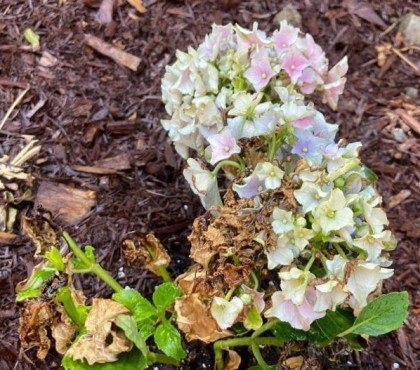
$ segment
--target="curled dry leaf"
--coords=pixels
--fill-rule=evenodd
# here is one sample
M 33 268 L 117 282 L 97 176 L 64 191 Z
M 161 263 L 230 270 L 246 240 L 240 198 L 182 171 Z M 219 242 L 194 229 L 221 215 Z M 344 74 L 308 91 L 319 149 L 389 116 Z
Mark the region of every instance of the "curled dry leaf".
M 297 356 L 295 357 L 291 357 L 284 361 L 283 364 L 287 366 L 290 370 L 299 370 L 302 368 L 303 362 L 303 357 L 301 356 Z
M 19 338 L 24 348 L 38 347 L 37 356 L 40 359 L 44 359 L 48 353 L 51 346 L 51 341 L 48 336 L 47 328 L 52 319 L 53 315 L 52 311 L 48 302 L 29 301 L 22 310 L 19 322 Z
M 34 244 L 36 248 L 35 252 L 34 257 L 39 257 L 51 248 L 51 246 L 57 245 L 57 237 L 55 232 L 47 221 L 41 219 L 31 218 L 24 216 L 22 218 L 22 226 L 24 231 Z
M 51 329 L 52 336 L 55 340 L 55 344 L 57 352 L 64 354 L 67 350 L 76 333 L 77 329 L 75 325 L 70 320 L 61 306 L 53 301 L 49 301 L 29 300 L 22 310 L 19 322 L 19 337 L 24 348 L 38 347 L 37 356 L 40 359 L 44 359 L 48 353 L 51 346 L 51 340 L 48 335 L 49 330 Z
M 227 363 L 225 367 L 225 370 L 237 370 L 239 367 L 241 363 L 241 358 L 237 352 L 232 350 L 228 350 L 228 359 Z
M 59 320 L 54 320 L 52 324 L 51 330 L 51 334 L 55 341 L 55 347 L 58 353 L 64 355 L 69 348 L 77 332 L 77 326 L 70 321 L 62 306 L 57 305 L 57 311 L 61 314 L 58 316 Z
M 225 330 L 221 330 L 210 313 L 210 308 L 201 301 L 199 294 L 195 293 L 194 294 L 182 296 L 175 301 L 175 310 L 177 313 L 177 327 L 184 332 L 187 340 L 190 341 L 198 339 L 206 343 L 210 343 L 215 341 L 232 335 L 232 332 Z
M 135 240 L 130 240 L 128 239 L 123 242 L 123 251 L 125 260 L 129 266 L 140 267 L 144 267 L 146 268 L 155 274 L 160 276 L 159 267 L 162 266 L 167 267 L 171 261 L 169 256 L 161 242 L 152 234 L 148 234 Z
M 132 344 L 126 337 L 122 330 L 118 329 L 114 323 L 119 315 L 130 313 L 128 309 L 120 303 L 107 299 L 103 299 L 95 298 L 92 303 L 92 308 L 86 320 L 85 325 L 87 332 L 74 344 L 70 348 L 66 354 L 76 360 L 86 360 L 88 364 L 113 362 L 118 360 L 118 355 L 123 352 L 127 352 L 131 350 Z

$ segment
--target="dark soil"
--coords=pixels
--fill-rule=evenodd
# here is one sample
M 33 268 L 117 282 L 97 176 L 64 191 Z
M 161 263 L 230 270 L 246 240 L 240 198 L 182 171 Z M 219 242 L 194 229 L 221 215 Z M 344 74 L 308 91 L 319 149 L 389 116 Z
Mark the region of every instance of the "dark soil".
M 97 191 L 98 205 L 79 223 L 70 226 L 56 221 L 57 227 L 68 231 L 80 242 L 96 246 L 99 261 L 118 278 L 121 283 L 138 288 L 147 296 L 158 279 L 144 270 L 126 268 L 121 258 L 121 240 L 137 232 L 153 232 L 165 243 L 172 257 L 171 272 L 179 273 L 189 265 L 187 236 L 193 219 L 203 211 L 199 202 L 189 189 L 182 176 L 183 161 L 174 153 L 159 122 L 165 115 L 160 99 L 160 81 L 166 64 L 173 60 L 175 51 L 200 42 L 213 23 L 236 22 L 248 27 L 257 20 L 262 30 L 271 31 L 277 27 L 274 17 L 288 1 L 185 0 L 180 1 L 144 0 L 148 12 L 141 15 L 123 0 L 114 13 L 114 23 L 107 27 L 99 24 L 96 17 L 100 0 L 2 0 L 0 6 L 0 118 L 28 83 L 31 88 L 0 134 L 0 153 L 14 151 L 20 134 L 33 135 L 41 141 L 43 148 L 31 170 L 37 181 L 48 180 Z M 356 1 L 305 0 L 293 2 L 302 16 L 302 29 L 311 33 L 326 52 L 332 64 L 348 54 L 350 67 L 346 89 L 337 113 L 324 109 L 330 120 L 341 124 L 340 136 L 350 141 L 360 140 L 364 144 L 363 159 L 379 176 L 378 188 L 383 196 L 393 230 L 401 241 L 393 254 L 395 277 L 385 282 L 384 291 L 408 290 L 411 296 L 411 314 L 403 328 L 392 334 L 370 341 L 367 350 L 359 354 L 349 354 L 345 351 L 319 352 L 317 363 L 323 368 L 391 369 L 396 368 L 416 369 L 416 353 L 420 348 L 418 336 L 419 321 L 415 316 L 419 311 L 419 299 L 415 295 L 419 280 L 419 147 L 419 136 L 407 124 L 399 113 L 403 110 L 419 117 L 420 103 L 413 90 L 420 87 L 419 76 L 412 67 L 397 56 L 390 61 L 387 69 L 378 67 L 376 47 L 387 43 L 401 47 L 396 40 L 397 27 L 386 29 L 408 12 L 420 13 L 420 7 L 415 0 L 373 0 L 363 7 L 355 7 Z M 0 246 L 0 290 L 1 294 L 0 369 L 53 369 L 59 367 L 60 357 L 52 352 L 44 361 L 36 360 L 35 351 L 21 349 L 17 334 L 19 309 L 14 302 L 14 286 L 32 270 L 34 247 L 23 237 L 18 245 Z M 84 34 L 91 34 L 124 47 L 126 51 L 142 58 L 137 74 L 84 46 Z M 129 158 L 128 168 L 113 175 L 99 175 L 75 171 L 74 166 L 93 166 L 99 161 L 119 155 Z M 212 368 L 211 348 L 192 342 L 184 369 Z M 88 296 L 108 296 L 110 290 L 91 276 L 75 282 Z M 37 52 L 29 51 L 22 35 L 27 26 L 40 34 L 41 49 Z M 46 51 L 57 59 L 57 65 L 48 67 L 40 66 L 40 58 Z M 404 189 L 412 192 L 408 198 L 393 207 L 394 196 Z M 43 213 L 28 202 L 21 204 L 21 214 Z M 403 50 L 403 54 L 419 66 L 419 51 Z M 403 128 L 407 137 L 400 142 L 395 139 L 394 128 Z M 27 113 L 40 101 L 46 102 L 33 115 Z M 276 362 L 278 354 L 271 352 L 270 357 Z M 372 15 L 373 9 L 384 25 Z

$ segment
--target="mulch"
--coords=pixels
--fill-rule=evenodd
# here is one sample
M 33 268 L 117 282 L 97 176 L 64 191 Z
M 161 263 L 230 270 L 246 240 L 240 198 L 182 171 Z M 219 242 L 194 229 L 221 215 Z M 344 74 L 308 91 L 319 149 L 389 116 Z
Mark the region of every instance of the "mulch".
M 189 266 L 187 238 L 193 219 L 204 211 L 182 177 L 183 162 L 174 152 L 159 122 L 165 115 L 160 99 L 160 81 L 166 65 L 174 59 L 175 50 L 198 45 L 213 23 L 235 22 L 248 27 L 256 20 L 262 30 L 271 31 L 278 27 L 273 18 L 288 1 L 187 0 L 180 1 L 145 0 L 146 14 L 139 14 L 123 0 L 114 13 L 114 22 L 107 26 L 99 24 L 97 17 L 100 0 L 3 0 L 0 5 L 0 111 L 3 115 L 23 88 L 27 85 L 31 88 L 0 134 L 0 153 L 16 151 L 19 135 L 34 135 L 42 144 L 42 151 L 30 169 L 38 184 L 48 181 L 97 192 L 97 204 L 81 221 L 67 224 L 54 214 L 49 216 L 59 229 L 69 231 L 79 242 L 95 245 L 99 261 L 125 285 L 136 287 L 148 296 L 158 279 L 146 271 L 125 267 L 121 255 L 121 241 L 134 233 L 153 232 L 162 240 L 172 257 L 171 271 L 178 274 Z M 329 120 L 340 124 L 340 136 L 347 141 L 363 141 L 363 161 L 379 175 L 378 188 L 383 197 L 392 228 L 400 241 L 397 250 L 393 252 L 395 275 L 385 283 L 384 290 L 408 290 L 411 296 L 411 313 L 404 327 L 389 335 L 369 341 L 369 348 L 362 353 L 343 355 L 338 363 L 325 351 L 322 368 L 415 369 L 420 342 L 417 336 L 420 321 L 414 317 L 419 312 L 420 300 L 415 295 L 419 280 L 419 253 L 420 205 L 419 136 L 407 120 L 407 113 L 419 115 L 419 74 L 400 57 L 387 55 L 386 67 L 378 67 L 376 47 L 385 44 L 401 47 L 396 28 L 388 28 L 407 12 L 420 13 L 420 7 L 415 1 L 373 0 L 361 5 L 354 1 L 307 0 L 293 2 L 302 16 L 302 28 L 313 35 L 326 52 L 332 65 L 348 54 L 350 68 L 345 92 L 336 113 L 322 107 Z M 35 351 L 21 349 L 17 335 L 19 308 L 14 302 L 14 286 L 27 276 L 35 263 L 33 257 L 34 247 L 22 236 L 20 244 L 0 247 L 0 369 L 58 369 L 60 357 L 52 352 L 44 361 L 36 360 Z M 92 34 L 140 58 L 139 72 L 134 72 L 97 53 L 83 43 L 85 34 Z M 192 342 L 184 369 L 212 368 L 212 349 Z M 76 279 L 76 285 L 83 288 L 87 296 L 108 296 L 110 290 L 91 276 Z M 37 51 L 30 50 L 22 35 L 27 26 L 40 34 L 41 48 Z M 20 206 L 21 214 L 48 213 L 39 205 L 24 201 Z M 114 167 L 112 174 L 81 172 L 84 166 Z M 403 50 L 404 55 L 420 67 L 418 50 Z

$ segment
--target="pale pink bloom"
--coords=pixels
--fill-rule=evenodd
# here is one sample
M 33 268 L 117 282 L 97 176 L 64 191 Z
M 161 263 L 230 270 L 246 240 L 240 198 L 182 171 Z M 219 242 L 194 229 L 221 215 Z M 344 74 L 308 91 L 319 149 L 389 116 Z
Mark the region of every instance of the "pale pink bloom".
M 303 70 L 308 66 L 308 62 L 306 58 L 300 53 L 299 52 L 296 52 L 288 54 L 284 60 L 282 67 L 287 73 L 291 79 L 293 83 L 296 83 L 299 78 L 301 77 L 302 73 Z
M 299 305 L 294 304 L 292 300 L 286 298 L 284 293 L 280 291 L 273 293 L 272 298 L 272 307 L 264 313 L 266 317 L 275 317 L 282 321 L 287 322 L 294 328 L 308 331 L 310 328 L 311 323 L 316 320 L 325 316 L 325 311 L 320 312 L 316 312 L 314 308 L 316 301 L 316 293 L 313 287 L 307 288 L 303 302 Z
M 290 46 L 296 42 L 298 35 L 299 30 L 296 28 L 289 25 L 284 19 L 280 24 L 280 30 L 274 32 L 273 35 L 274 42 L 274 46 L 278 54 L 279 54 L 287 50 Z
M 242 52 L 247 51 L 250 49 L 253 51 L 258 49 L 268 44 L 269 42 L 266 37 L 266 34 L 262 31 L 258 30 L 258 23 L 254 22 L 253 26 L 252 31 L 244 28 L 238 25 L 235 26 L 237 31 L 236 34 L 237 35 L 238 51 Z
M 264 310 L 265 306 L 264 296 L 265 294 L 249 287 L 245 285 L 240 286 L 243 290 L 245 294 L 249 294 L 252 298 L 252 302 L 260 314 L 263 310 Z
M 328 61 L 325 57 L 325 54 L 321 47 L 317 44 L 315 42 L 313 38 L 310 34 L 306 34 L 305 39 L 302 39 L 301 49 L 303 54 L 308 60 L 312 68 L 320 74 L 324 74 L 327 70 L 328 65 Z
M 347 73 L 348 67 L 347 57 L 344 57 L 329 71 L 325 80 L 325 83 L 323 95 L 323 102 L 328 104 L 332 109 L 336 109 L 338 101 L 339 96 L 343 93 L 345 82 L 346 84 L 346 78 L 343 76 Z
M 323 82 L 322 80 L 316 72 L 310 67 L 303 69 L 300 79 L 300 80 L 303 84 L 302 85 L 299 89 L 303 94 L 309 94 L 313 93 L 317 86 Z
M 292 121 L 292 125 L 297 128 L 304 129 L 314 124 L 314 117 L 312 116 L 307 116 L 309 117 L 305 117 L 298 119 Z
M 211 136 L 207 139 L 210 144 L 212 156 L 211 157 L 210 163 L 214 165 L 218 162 L 229 157 L 234 154 L 240 153 L 241 149 L 237 144 L 235 139 L 228 128 L 225 128 L 219 133 Z
M 259 91 L 266 87 L 270 80 L 275 74 L 271 67 L 268 55 L 266 51 L 261 50 L 261 51 L 254 55 L 254 56 L 251 60 L 251 65 L 244 74 L 244 75 L 249 81 L 253 86 L 256 91 Z

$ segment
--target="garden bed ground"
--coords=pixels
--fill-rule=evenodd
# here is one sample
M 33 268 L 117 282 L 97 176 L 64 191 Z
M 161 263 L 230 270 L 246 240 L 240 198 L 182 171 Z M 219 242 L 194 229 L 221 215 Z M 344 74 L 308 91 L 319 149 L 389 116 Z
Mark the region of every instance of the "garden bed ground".
M 137 232 L 153 232 L 165 243 L 172 257 L 171 271 L 179 273 L 189 265 L 187 236 L 193 219 L 204 211 L 182 177 L 183 161 L 174 153 L 159 122 L 165 115 L 160 99 L 160 81 L 166 64 L 172 61 L 176 49 L 198 44 L 214 23 L 236 22 L 247 27 L 257 20 L 262 30 L 271 31 L 276 28 L 275 16 L 287 2 L 283 1 L 238 1 L 234 0 L 180 1 L 144 0 L 147 13 L 139 14 L 123 0 L 114 14 L 114 23 L 106 27 L 99 24 L 96 17 L 100 0 L 3 0 L 0 5 L 0 111 L 2 116 L 25 85 L 32 87 L 0 134 L 0 149 L 7 152 L 12 151 L 18 134 L 34 135 L 42 144 L 42 150 L 31 170 L 39 185 L 47 180 L 97 192 L 97 204 L 80 222 L 69 224 L 56 214 L 50 215 L 58 227 L 71 233 L 78 241 L 95 245 L 100 262 L 123 283 L 137 288 L 148 295 L 157 279 L 145 270 L 126 268 L 121 257 L 121 240 Z M 416 369 L 415 352 L 420 349 L 420 344 L 415 334 L 420 325 L 414 314 L 419 313 L 419 302 L 415 295 L 419 280 L 419 165 L 420 141 L 408 114 L 419 115 L 419 76 L 413 67 L 394 54 L 384 68 L 378 67 L 376 47 L 388 43 L 400 47 L 396 38 L 397 28 L 387 29 L 408 12 L 420 13 L 415 1 L 375 0 L 361 7 L 354 1 L 307 0 L 293 2 L 302 16 L 302 29 L 312 34 L 334 65 L 344 54 L 349 56 L 349 79 L 337 113 L 324 109 L 330 120 L 340 124 L 340 135 L 348 141 L 363 141 L 363 159 L 379 176 L 379 189 L 384 199 L 392 229 L 400 240 L 399 247 L 393 254 L 395 277 L 387 281 L 383 290 L 408 290 L 411 296 L 411 314 L 403 328 L 383 338 L 371 340 L 368 350 L 360 354 L 340 357 L 335 361 L 326 352 L 321 357 L 322 368 L 390 369 L 398 363 L 401 368 Z M 32 270 L 34 248 L 23 235 L 17 244 L 0 247 L 0 290 L 1 294 L 0 369 L 53 369 L 58 367 L 60 357 L 52 352 L 44 361 L 37 361 L 34 350 L 22 350 L 17 335 L 19 308 L 14 302 L 14 286 Z M 85 34 L 93 34 L 139 57 L 141 62 L 137 73 L 124 68 L 84 45 Z M 211 368 L 211 348 L 194 343 L 189 346 L 190 355 L 184 369 Z M 77 281 L 76 285 L 82 285 L 87 296 L 107 296 L 111 291 L 91 276 Z M 27 26 L 40 33 L 40 51 L 29 51 L 21 35 Z M 38 202 L 21 204 L 21 214 L 44 213 Z M 92 173 L 78 166 L 93 166 L 115 170 L 114 174 Z M 404 55 L 419 65 L 419 52 L 404 50 Z M 398 138 L 396 127 L 405 129 L 405 137 Z

